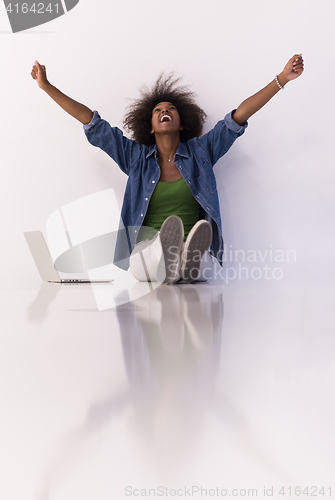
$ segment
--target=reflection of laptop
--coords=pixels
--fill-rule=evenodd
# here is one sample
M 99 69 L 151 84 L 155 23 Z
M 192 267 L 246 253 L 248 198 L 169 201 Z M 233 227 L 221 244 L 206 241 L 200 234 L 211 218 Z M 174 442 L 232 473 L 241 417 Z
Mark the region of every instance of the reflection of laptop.
M 112 282 L 112 279 L 102 280 L 76 279 L 75 278 L 69 279 L 61 279 L 58 272 L 55 268 L 48 247 L 41 231 L 33 231 L 31 232 L 25 232 L 24 235 L 31 252 L 40 275 L 43 281 L 58 283 L 103 283 Z

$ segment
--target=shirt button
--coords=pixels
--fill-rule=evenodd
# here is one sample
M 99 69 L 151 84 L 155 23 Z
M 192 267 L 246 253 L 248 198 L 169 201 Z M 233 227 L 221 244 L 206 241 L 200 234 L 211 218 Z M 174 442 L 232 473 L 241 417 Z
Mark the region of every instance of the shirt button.
M 155 183 L 154 179 L 152 182 L 153 183 Z
M 148 198 L 145 198 L 146 201 L 148 201 Z
M 137 230 L 135 230 L 135 233 L 137 233 Z
M 141 214 L 141 217 L 143 217 L 143 214 Z

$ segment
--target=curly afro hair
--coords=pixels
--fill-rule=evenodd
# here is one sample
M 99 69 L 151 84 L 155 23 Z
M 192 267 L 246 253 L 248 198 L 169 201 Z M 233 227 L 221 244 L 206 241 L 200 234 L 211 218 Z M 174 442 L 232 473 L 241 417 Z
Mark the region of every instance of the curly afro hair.
M 134 100 L 129 107 L 124 119 L 123 124 L 126 130 L 132 133 L 132 137 L 137 143 L 145 145 L 149 147 L 155 145 L 155 135 L 150 133 L 152 129 L 151 121 L 153 108 L 160 102 L 169 102 L 176 107 L 180 116 L 181 124 L 183 128 L 180 132 L 180 139 L 183 143 L 192 138 L 201 136 L 204 123 L 207 115 L 195 102 L 195 94 L 186 86 L 176 86 L 180 78 L 173 79 L 173 73 L 164 78 L 164 74 L 161 74 L 151 89 L 144 87 L 141 90 L 141 98 Z

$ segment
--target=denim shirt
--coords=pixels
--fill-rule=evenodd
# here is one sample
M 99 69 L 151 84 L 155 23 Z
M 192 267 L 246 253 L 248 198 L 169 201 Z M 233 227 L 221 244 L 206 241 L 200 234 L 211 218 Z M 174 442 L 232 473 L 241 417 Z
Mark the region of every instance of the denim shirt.
M 138 232 L 145 217 L 151 196 L 161 175 L 157 154 L 157 146 L 147 147 L 125 137 L 119 128 L 113 127 L 99 116 L 98 112 L 94 111 L 93 118 L 89 124 L 84 125 L 84 130 L 88 140 L 92 145 L 99 147 L 111 157 L 128 177 L 121 213 L 121 219 L 114 257 L 114 263 L 123 269 L 129 269 L 129 256 L 135 245 Z M 213 166 L 229 149 L 236 139 L 243 134 L 248 124 L 246 121 L 241 127 L 232 119 L 232 111 L 211 130 L 200 138 L 193 138 L 185 143 L 179 143 L 174 159 L 175 164 L 200 206 L 200 217 L 208 220 L 211 224 L 213 232 L 213 237 L 210 251 L 222 266 L 224 246 L 223 242 L 219 202 Z

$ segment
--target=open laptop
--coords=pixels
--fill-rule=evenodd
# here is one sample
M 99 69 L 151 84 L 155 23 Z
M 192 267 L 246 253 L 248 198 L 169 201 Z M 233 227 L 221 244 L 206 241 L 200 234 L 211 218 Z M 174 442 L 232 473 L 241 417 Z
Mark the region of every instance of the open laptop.
M 50 252 L 43 235 L 41 231 L 33 231 L 29 232 L 25 232 L 24 235 L 38 270 L 42 280 L 51 283 L 101 283 L 108 283 L 113 282 L 113 279 L 99 280 L 79 279 L 73 278 L 61 279 L 58 272 L 55 268 L 52 260 Z

